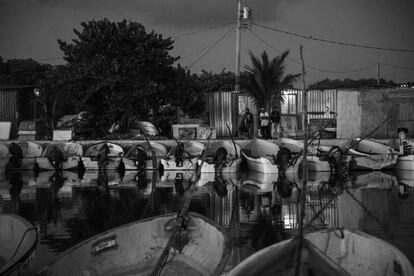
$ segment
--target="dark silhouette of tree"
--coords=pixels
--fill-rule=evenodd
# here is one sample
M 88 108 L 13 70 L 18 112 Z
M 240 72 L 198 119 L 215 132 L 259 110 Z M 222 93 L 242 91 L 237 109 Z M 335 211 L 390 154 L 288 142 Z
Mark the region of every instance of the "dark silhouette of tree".
M 380 79 L 380 83 L 378 86 L 378 80 L 373 78 L 367 79 L 363 79 L 355 80 L 347 78 L 342 80 L 338 79 L 330 80 L 332 79 L 325 79 L 312 84 L 307 87 L 311 90 L 317 90 L 340 89 L 357 89 L 380 88 L 388 88 L 395 87 L 398 85 L 392 81 L 387 81 L 383 79 Z
M 66 75 L 64 87 L 74 96 L 77 107 L 87 110 L 92 127 L 104 134 L 111 124 L 118 119 L 125 123 L 132 112 L 145 118 L 149 110 L 157 107 L 159 99 L 169 93 L 167 83 L 173 69 L 172 64 L 177 60 L 168 53 L 173 47 L 173 41 L 169 38 L 164 39 L 161 34 L 146 31 L 142 24 L 124 20 L 120 22 L 111 22 L 107 19 L 97 21 L 81 22 L 82 30 L 74 30 L 76 37 L 70 43 L 58 40 L 59 45 L 64 54 L 64 59 L 68 62 L 65 69 L 70 73 Z

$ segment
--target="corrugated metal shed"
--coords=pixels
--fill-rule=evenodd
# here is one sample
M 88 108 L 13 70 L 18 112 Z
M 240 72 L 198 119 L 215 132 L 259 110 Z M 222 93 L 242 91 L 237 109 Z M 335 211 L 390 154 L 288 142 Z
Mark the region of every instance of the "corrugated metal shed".
M 35 87 L 31 85 L 0 85 L 0 121 L 5 121 L 12 122 L 11 136 L 13 137 L 16 134 L 19 120 L 24 119 L 30 119 L 24 117 L 31 113 L 32 104 L 29 103 L 30 99 L 33 95 L 32 89 Z
M 207 94 L 210 125 L 216 127 L 216 132 L 218 137 L 229 137 L 230 135 L 227 127 L 227 123 L 232 131 L 234 136 L 237 131 L 238 109 L 238 93 L 232 92 L 215 92 L 213 93 L 209 93 Z

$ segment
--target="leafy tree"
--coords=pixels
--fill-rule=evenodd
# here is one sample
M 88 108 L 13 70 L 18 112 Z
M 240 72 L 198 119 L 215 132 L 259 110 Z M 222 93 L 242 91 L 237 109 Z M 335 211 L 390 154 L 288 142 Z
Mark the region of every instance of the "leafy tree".
M 262 52 L 261 59 L 257 58 L 250 50 L 249 54 L 251 59 L 251 66 L 247 65 L 246 64 L 244 73 L 241 78 L 241 85 L 243 89 L 253 97 L 257 105 L 264 106 L 268 111 L 272 105 L 278 105 L 280 110 L 280 105 L 284 100 L 282 96 L 281 91 L 291 86 L 301 74 L 288 74 L 284 76 L 285 66 L 285 59 L 289 53 L 289 51 L 283 52 L 281 56 L 277 56 L 270 60 L 266 52 Z
M 205 93 L 225 91 L 234 91 L 235 75 L 233 72 L 227 72 L 223 69 L 220 74 L 213 74 L 210 70 L 210 72 L 203 70 L 197 77 L 197 82 L 200 86 L 201 90 Z
M 115 23 L 104 19 L 97 21 L 81 22 L 82 31 L 74 30 L 76 37 L 71 43 L 58 40 L 59 45 L 64 54 L 64 58 L 67 62 L 66 68 L 65 89 L 71 93 L 77 106 L 89 112 L 91 125 L 101 134 L 105 134 L 111 123 L 120 119 L 125 124 L 132 113 L 144 118 L 150 109 L 159 105 L 158 100 L 168 93 L 166 84 L 172 69 L 171 65 L 177 60 L 168 53 L 172 48 L 173 41 L 169 38 L 165 39 L 154 31 L 147 33 L 143 25 L 125 20 Z
M 32 85 L 40 87 L 44 84 L 47 75 L 53 67 L 47 64 L 42 64 L 32 59 L 13 59 L 5 60 L 0 57 L 0 82 L 4 84 L 27 85 Z

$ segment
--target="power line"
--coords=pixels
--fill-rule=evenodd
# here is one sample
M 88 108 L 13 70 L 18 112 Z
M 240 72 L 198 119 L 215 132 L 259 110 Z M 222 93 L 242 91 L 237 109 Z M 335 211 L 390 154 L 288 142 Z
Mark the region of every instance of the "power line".
M 410 67 L 400 66 L 388 64 L 382 63 L 379 64 L 385 66 L 386 66 L 399 69 L 406 70 L 414 70 L 414 67 Z
M 235 27 L 231 27 L 227 32 L 222 35 L 219 39 L 212 44 L 211 45 L 208 49 L 195 60 L 190 64 L 189 68 L 190 68 L 198 61 L 209 52 L 222 40 L 227 37 L 228 37 L 232 30 L 233 32 L 234 28 Z
M 211 26 L 207 28 L 201 29 L 199 30 L 186 33 L 177 36 L 173 39 L 176 41 L 181 38 L 195 34 L 202 32 L 203 32 L 219 28 L 233 24 L 235 23 L 233 22 L 228 22 L 230 23 L 220 24 L 222 25 Z
M 328 43 L 345 46 L 357 47 L 362 48 L 379 50 L 388 51 L 399 52 L 403 52 L 414 53 L 414 50 L 410 49 L 392 48 L 379 47 L 375 46 L 364 45 L 353 43 L 342 42 L 325 39 L 314 37 L 311 35 L 306 36 L 306 35 L 301 34 L 287 31 L 279 29 L 272 27 L 270 27 L 255 23 L 253 23 L 253 25 L 270 30 L 277 32 L 286 34 L 298 37 L 305 39 L 311 40 Z
M 368 66 L 353 70 L 347 71 L 335 71 L 323 69 L 313 66 L 309 65 L 305 65 L 305 67 L 311 69 L 322 72 L 326 73 L 339 74 L 345 74 L 358 72 L 366 70 L 375 66 L 377 65 L 375 64 L 373 64 Z M 254 36 L 265 44 L 272 49 L 281 54 L 283 52 L 282 51 L 274 47 L 269 43 L 262 38 L 250 29 L 249 30 Z M 286 58 L 298 64 L 301 64 L 301 62 L 295 59 L 288 56 Z

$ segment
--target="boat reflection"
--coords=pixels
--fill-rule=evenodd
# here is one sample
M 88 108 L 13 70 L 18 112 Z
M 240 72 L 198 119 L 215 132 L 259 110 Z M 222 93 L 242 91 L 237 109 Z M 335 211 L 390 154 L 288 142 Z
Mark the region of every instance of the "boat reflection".
M 0 192 L 3 212 L 19 214 L 35 224 L 40 230 L 40 250 L 35 261 L 35 268 L 44 264 L 58 253 L 91 236 L 117 226 L 141 219 L 172 212 L 177 212 L 181 205 L 184 193 L 191 183 L 196 185 L 190 206 L 190 211 L 199 213 L 222 225 L 232 233 L 234 240 L 232 257 L 229 266 L 235 265 L 247 256 L 268 245 L 291 237 L 296 234 L 300 212 L 298 206 L 301 190 L 301 181 L 299 176 L 294 174 L 266 174 L 257 172 L 237 173 L 210 173 L 198 175 L 188 171 L 166 171 L 161 175 L 156 171 L 128 171 L 122 176 L 115 172 L 94 171 L 79 175 L 73 172 L 42 172 L 37 176 L 28 172 L 13 171 L 0 182 Z M 391 174 L 380 172 L 372 172 L 352 175 L 347 179 L 337 179 L 328 173 L 320 172 L 309 172 L 307 182 L 306 222 L 310 230 L 335 227 L 344 227 L 352 229 L 359 229 L 389 241 L 404 251 L 407 256 L 414 256 L 414 221 L 412 187 L 410 175 Z

